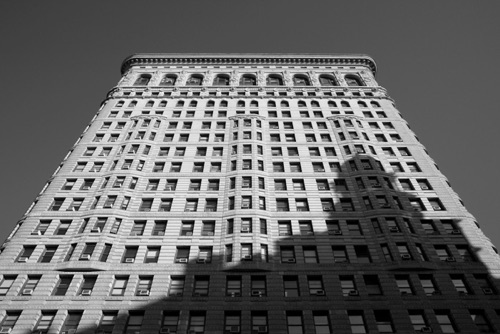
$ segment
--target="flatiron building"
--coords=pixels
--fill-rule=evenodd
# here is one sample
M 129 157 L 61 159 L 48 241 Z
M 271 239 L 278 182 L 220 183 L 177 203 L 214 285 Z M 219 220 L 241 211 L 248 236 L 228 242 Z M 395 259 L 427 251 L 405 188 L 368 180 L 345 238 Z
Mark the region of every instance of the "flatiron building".
M 181 334 L 258 333 L 281 334 L 368 333 L 492 333 L 500 330 L 500 265 L 497 252 L 402 116 L 389 94 L 375 79 L 377 68 L 373 59 L 364 55 L 214 54 L 140 54 L 127 57 L 121 65 L 121 79 L 107 94 L 98 111 L 0 249 L 0 333 L 103 333 L 174 333 Z

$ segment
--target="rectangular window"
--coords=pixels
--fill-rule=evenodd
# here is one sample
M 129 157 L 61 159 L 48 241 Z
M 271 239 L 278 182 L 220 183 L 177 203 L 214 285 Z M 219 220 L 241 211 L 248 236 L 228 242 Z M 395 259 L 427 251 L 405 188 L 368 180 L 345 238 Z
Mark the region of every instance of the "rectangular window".
M 34 329 L 35 332 L 39 331 L 46 332 L 48 331 L 54 319 L 57 312 L 58 311 L 42 311 L 41 314 L 40 318 L 38 320 L 37 324 Z
M 125 292 L 128 282 L 128 276 L 116 276 L 113 285 L 111 292 L 111 296 L 123 296 Z
M 349 320 L 352 334 L 353 333 L 367 333 L 367 330 L 364 317 L 363 311 L 347 311 L 347 313 Z
M 32 246 L 31 245 L 27 246 L 23 246 L 23 249 L 20 254 L 16 261 L 16 262 L 21 263 L 27 262 L 31 256 L 34 251 L 36 246 Z
M 153 276 L 139 276 L 139 280 L 137 286 L 135 294 L 137 296 L 149 296 L 150 294 L 151 288 L 153 281 Z
M 302 334 L 304 333 L 302 316 L 302 312 L 300 311 L 288 311 L 286 312 L 287 324 L 287 333 L 290 334 Z
M 27 279 L 24 284 L 19 294 L 21 296 L 25 296 L 32 295 L 38 284 L 42 276 L 38 275 L 28 275 Z
M 439 324 L 442 332 L 445 333 L 456 333 L 457 329 L 450 312 L 449 310 L 434 310 L 437 321 Z
M 185 280 L 185 276 L 171 276 L 171 278 L 169 290 L 169 296 L 182 296 L 184 291 Z
M 122 259 L 122 263 L 134 263 L 137 255 L 138 250 L 138 246 L 126 246 L 125 249 L 124 254 Z
M 298 279 L 298 276 L 283 276 L 284 294 L 285 297 L 299 297 L 300 295 Z
M 175 259 L 176 264 L 177 263 L 182 263 L 187 264 L 189 259 L 190 248 L 189 246 L 187 247 L 177 247 Z
M 17 276 L 13 275 L 4 275 L 2 280 L 0 280 L 0 296 L 5 296 L 8 292 L 12 286 Z
M 58 246 L 45 246 L 45 249 L 38 262 L 41 263 L 50 263 L 55 254 L 57 250 Z
M 329 320 L 329 315 L 328 311 L 313 311 L 313 323 L 314 321 L 315 334 L 327 334 L 331 333 L 331 326 Z
M 390 312 L 389 310 L 374 310 L 374 314 L 377 328 L 380 334 L 381 333 L 395 333 L 393 323 Z
M 78 295 L 85 296 L 89 296 L 91 295 L 95 285 L 97 278 L 97 276 L 93 275 L 92 276 L 86 275 L 83 278 L 83 282 L 78 293 Z
M 179 321 L 179 315 L 180 315 L 179 311 L 164 311 L 163 313 L 162 326 L 160 330 L 160 333 L 177 333 L 178 329 Z
M 112 244 L 107 244 L 107 242 L 104 246 L 103 250 L 99 259 L 100 262 L 107 262 L 108 257 L 111 252 Z
M 161 247 L 159 246 L 148 246 L 147 249 L 144 261 L 144 263 L 157 263 L 159 258 Z
M 294 248 L 293 246 L 282 246 L 280 247 L 281 261 L 283 263 L 296 263 L 295 253 Z
M 251 276 L 251 296 L 256 297 L 260 297 L 265 296 L 267 295 L 267 291 L 266 278 L 265 276 Z
M 188 326 L 188 332 L 191 333 L 204 333 L 205 331 L 205 325 L 206 315 L 205 311 L 190 311 L 189 321 Z
M 141 331 L 142 325 L 144 318 L 144 311 L 129 311 L 129 314 L 127 320 L 125 331 L 125 333 L 140 333 Z

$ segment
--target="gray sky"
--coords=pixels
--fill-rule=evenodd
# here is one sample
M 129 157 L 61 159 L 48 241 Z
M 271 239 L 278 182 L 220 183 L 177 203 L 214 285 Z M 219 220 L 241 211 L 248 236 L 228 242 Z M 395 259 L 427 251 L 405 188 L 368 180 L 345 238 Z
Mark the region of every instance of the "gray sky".
M 500 6 L 498 1 L 325 1 L 146 1 L 135 1 L 4 1 L 0 2 L 1 79 L 0 88 L 2 127 L 0 134 L 2 146 L 0 201 L 2 220 L 0 227 L 0 243 L 5 238 L 36 196 L 96 112 L 105 95 L 118 81 L 121 61 L 130 54 L 148 52 L 355 53 L 364 53 L 373 57 L 378 65 L 378 81 L 396 102 L 397 106 L 483 229 L 496 245 L 500 246 L 500 229 L 496 227 L 496 208 L 500 186 L 497 124 L 500 69 L 500 23 L 497 16 Z

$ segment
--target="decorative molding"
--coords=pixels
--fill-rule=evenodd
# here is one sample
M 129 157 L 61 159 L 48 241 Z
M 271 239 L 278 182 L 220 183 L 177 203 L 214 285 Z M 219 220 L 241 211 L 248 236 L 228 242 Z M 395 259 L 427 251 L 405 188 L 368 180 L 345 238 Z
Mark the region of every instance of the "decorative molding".
M 284 65 L 305 66 L 309 65 L 313 66 L 322 65 L 327 66 L 331 65 L 342 66 L 365 66 L 375 74 L 376 72 L 376 64 L 370 57 L 363 55 L 342 55 L 336 56 L 320 55 L 288 56 L 258 55 L 240 56 L 230 55 L 226 56 L 222 55 L 173 55 L 163 54 L 141 55 L 139 54 L 130 56 L 123 61 L 121 68 L 121 73 L 124 74 L 133 66 L 154 66 L 169 65 L 173 64 L 178 65 L 182 64 L 191 65 L 195 64 L 200 65 L 216 64 L 231 65 L 251 65 L 255 66 L 262 65 Z

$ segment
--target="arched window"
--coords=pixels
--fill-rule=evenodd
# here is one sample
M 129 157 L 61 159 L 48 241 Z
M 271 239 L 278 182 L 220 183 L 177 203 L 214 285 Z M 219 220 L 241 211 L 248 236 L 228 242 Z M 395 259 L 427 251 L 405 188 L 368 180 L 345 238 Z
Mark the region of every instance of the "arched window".
M 194 100 L 190 102 L 189 107 L 197 107 L 197 101 L 194 101 Z
M 365 102 L 360 101 L 359 103 L 358 101 L 358 106 L 364 108 L 368 107 L 367 106 Z
M 311 106 L 315 108 L 319 108 L 320 106 L 318 101 L 311 101 Z
M 363 84 L 361 80 L 358 76 L 352 75 L 346 75 L 345 78 L 345 80 L 348 86 L 363 86 Z
M 119 100 L 115 106 L 116 107 L 122 107 L 124 105 L 124 101 L 122 100 L 120 100 L 120 102 Z
M 237 107 L 245 107 L 245 101 L 241 100 L 240 99 L 237 103 Z
M 203 80 L 203 76 L 199 74 L 194 74 L 190 76 L 186 82 L 186 85 L 195 86 L 199 86 L 201 85 Z
M 154 103 L 154 101 L 153 100 L 149 100 L 146 104 L 145 107 L 153 107 Z
M 213 85 L 224 86 L 230 85 L 229 84 L 229 76 L 227 75 L 221 74 L 216 76 L 213 82 Z
M 346 108 L 350 108 L 350 106 L 348 102 L 346 101 L 341 101 L 341 106 Z
M 281 107 L 285 107 L 288 108 L 289 107 L 289 103 L 286 101 L 281 101 L 280 105 Z
M 254 100 L 253 99 L 250 103 L 250 107 L 258 107 L 258 101 Z
M 166 107 L 167 105 L 167 101 L 166 100 L 162 100 L 159 105 L 159 107 Z
M 252 86 L 256 85 L 256 78 L 254 75 L 246 74 L 244 75 L 242 75 L 240 79 L 240 85 Z
M 220 107 L 227 107 L 228 106 L 228 102 L 224 100 L 220 102 Z
M 372 107 L 375 107 L 380 108 L 380 104 L 377 102 L 373 101 L 370 103 Z
M 176 105 L 176 107 L 183 107 L 184 105 L 184 101 L 178 101 Z
M 273 75 L 269 75 L 266 80 L 266 84 L 270 86 L 279 86 L 283 85 L 283 80 L 281 76 L 276 74 L 271 74 Z
M 149 82 L 151 78 L 151 75 L 149 74 L 141 74 L 135 82 L 134 85 L 135 86 L 147 85 Z
M 273 101 L 268 101 L 268 107 L 274 107 L 272 108 L 276 107 L 276 103 Z
M 293 78 L 294 87 L 295 86 L 309 86 L 310 84 L 310 82 L 307 76 L 303 75 L 295 75 Z
M 332 101 L 328 101 L 328 105 L 329 107 L 333 107 L 336 108 L 337 106 L 336 102 Z
M 306 102 L 301 100 L 299 101 L 298 102 L 298 107 L 306 107 Z
M 134 100 L 130 102 L 128 106 L 129 107 L 135 107 L 137 105 L 137 101 L 135 100 Z
M 177 78 L 177 76 L 172 74 L 166 74 L 162 79 L 160 83 L 161 86 L 171 86 L 175 85 Z
M 209 100 L 207 103 L 207 107 L 214 107 L 215 106 L 215 102 L 213 100 Z
M 324 86 L 336 86 L 337 84 L 335 80 L 332 76 L 328 75 L 320 75 L 319 80 L 321 85 Z

